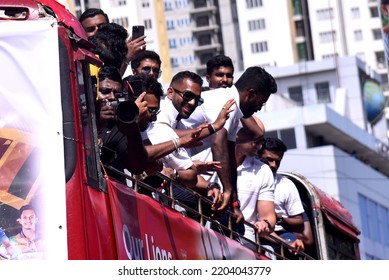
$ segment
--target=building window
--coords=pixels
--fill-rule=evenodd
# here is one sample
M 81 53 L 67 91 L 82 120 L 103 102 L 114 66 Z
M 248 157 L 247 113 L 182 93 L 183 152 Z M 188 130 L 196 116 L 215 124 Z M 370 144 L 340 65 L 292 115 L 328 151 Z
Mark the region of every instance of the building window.
M 298 58 L 299 61 L 306 61 L 308 56 L 306 43 L 305 42 L 303 43 L 299 43 L 297 44 Z
M 302 5 L 301 0 L 293 0 L 293 4 L 292 2 L 293 8 L 293 14 L 296 15 L 302 15 Z
M 264 19 L 258 19 L 256 20 L 252 20 L 248 21 L 248 23 L 249 31 L 265 29 L 266 28 L 265 21 Z
M 322 59 L 335 59 L 333 58 L 338 57 L 338 54 L 337 53 L 333 54 L 330 54 L 322 55 Z
M 122 26 L 127 29 L 129 28 L 129 26 L 128 17 L 124 17 L 120 18 L 116 18 L 112 19 L 112 23 L 113 22 Z
M 198 38 L 198 42 L 199 46 L 211 45 L 212 41 L 211 38 L 211 34 L 203 34 L 205 35 L 200 35 Z
M 268 46 L 266 41 L 262 42 L 251 43 L 251 51 L 252 53 L 256 53 L 267 52 L 268 50 Z
M 166 21 L 167 29 L 168 30 L 174 30 L 174 21 L 172 20 L 168 20 Z
M 336 31 L 332 30 L 334 31 L 322 32 L 319 33 L 320 42 L 323 43 L 335 42 L 336 40 Z
M 360 17 L 360 12 L 359 7 L 355 7 L 351 8 L 351 15 L 352 19 L 359 19 Z
M 324 20 L 333 19 L 334 17 L 333 9 L 331 6 L 330 8 L 322 9 L 317 10 L 317 19 L 320 20 Z
M 210 25 L 209 21 L 209 17 L 206 15 L 202 16 L 199 16 L 196 20 L 196 27 L 210 26 L 208 25 Z
M 355 30 L 354 33 L 354 40 L 357 41 L 362 41 L 363 39 L 362 30 Z
M 127 4 L 127 1 L 125 0 L 117 0 L 116 3 L 117 6 L 123 6 Z
M 373 39 L 376 40 L 381 40 L 382 38 L 382 33 L 380 28 L 376 29 L 373 29 L 372 31 L 373 35 Z
M 178 58 L 173 58 L 175 57 L 171 58 L 171 63 L 172 67 L 175 67 L 173 68 L 178 67 L 179 67 L 179 62 Z
M 296 139 L 294 128 L 289 128 L 291 129 L 286 129 L 271 131 L 266 131 L 265 133 L 265 137 L 275 137 L 281 139 L 284 143 L 287 146 L 288 150 L 297 148 Z
M 296 33 L 297 37 L 304 37 L 305 35 L 305 33 L 304 24 L 302 20 L 298 20 L 300 21 L 295 21 L 295 25 Z
M 385 64 L 385 55 L 384 51 L 377 51 L 379 52 L 375 52 L 376 60 L 377 64 Z
M 150 4 L 148 0 L 144 0 L 142 3 L 142 7 L 144 8 L 148 8 Z
M 170 2 L 165 1 L 164 3 L 164 7 L 165 11 L 172 11 L 172 3 Z
M 263 5 L 262 0 L 246 0 L 246 7 L 248 8 L 252 8 L 259 7 Z
M 195 8 L 200 8 L 207 7 L 207 1 L 205 0 L 195 0 L 197 1 L 193 1 L 194 7 Z
M 210 52 L 205 52 L 207 53 L 202 53 L 199 58 L 200 58 L 200 63 L 202 64 L 206 64 L 208 60 L 212 58 L 215 54 L 216 53 Z
M 329 82 L 322 82 L 318 83 L 315 83 L 316 92 L 318 103 L 329 103 L 331 102 L 330 93 Z
M 176 44 L 176 39 L 174 38 L 172 38 L 168 40 L 169 44 L 169 48 L 171 49 L 175 49 L 177 47 Z
M 143 21 L 145 22 L 144 23 L 145 29 L 152 29 L 152 23 L 151 19 L 147 19 Z
M 389 247 L 389 235 L 387 234 L 389 231 L 389 209 L 384 206 L 379 204 L 363 195 L 359 194 L 358 196 L 360 213 L 361 214 L 362 234 L 372 240 L 383 244 Z
M 379 12 L 378 7 L 370 7 L 370 16 L 373 18 L 379 17 Z
M 304 104 L 302 91 L 302 87 L 300 86 L 296 86 L 294 87 L 290 87 L 288 88 L 289 96 L 291 99 L 295 101 L 298 105 L 303 106 Z

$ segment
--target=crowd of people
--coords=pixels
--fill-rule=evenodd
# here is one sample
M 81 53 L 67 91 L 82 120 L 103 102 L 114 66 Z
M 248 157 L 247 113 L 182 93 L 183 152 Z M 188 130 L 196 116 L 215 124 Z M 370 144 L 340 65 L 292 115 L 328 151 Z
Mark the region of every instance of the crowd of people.
M 100 69 L 91 69 L 91 75 L 95 75 L 96 89 L 97 126 L 101 148 L 101 160 L 103 164 L 115 167 L 147 182 L 157 189 L 165 186 L 156 174 L 160 172 L 186 188 L 173 188 L 174 198 L 188 207 L 198 209 L 197 199 L 190 190 L 194 190 L 212 201 L 209 211 L 223 224 L 223 213 L 229 209 L 234 215 L 234 224 L 237 231 L 249 240 L 255 241 L 255 232 L 264 237 L 274 236 L 264 243 L 277 252 L 279 245 L 271 240 L 277 239 L 283 241 L 300 252 L 313 243 L 311 228 L 297 190 L 291 181 L 276 173 L 287 148 L 279 138 L 265 138 L 265 126 L 255 115 L 277 90 L 276 80 L 264 69 L 257 66 L 247 68 L 234 83 L 234 68 L 231 58 L 222 54 L 216 55 L 207 62 L 206 80 L 209 85 L 203 85 L 203 78 L 192 71 L 181 71 L 174 75 L 166 90 L 159 82 L 162 61 L 157 53 L 146 49 L 145 36 L 133 40 L 124 27 L 110 22 L 108 17 L 101 9 L 87 9 L 79 19 L 89 39 L 95 46 L 94 52 L 104 62 Z M 112 173 L 112 177 L 125 183 L 125 178 Z M 133 74 L 125 76 L 129 65 Z M 187 213 L 192 219 L 199 220 L 198 216 Z M 251 223 L 254 227 L 245 226 L 243 221 Z M 246 246 L 252 248 L 252 243 L 242 242 Z M 153 195 L 153 192 L 144 190 L 144 194 Z M 289 257 L 294 257 L 295 251 Z

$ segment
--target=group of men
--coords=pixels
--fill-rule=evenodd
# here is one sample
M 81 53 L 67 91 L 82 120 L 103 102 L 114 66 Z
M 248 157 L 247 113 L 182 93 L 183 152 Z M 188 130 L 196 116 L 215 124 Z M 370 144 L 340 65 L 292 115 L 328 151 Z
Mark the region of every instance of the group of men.
M 161 84 L 157 81 L 161 73 L 161 61 L 157 53 L 145 49 L 145 36 L 132 41 L 121 35 L 109 35 L 119 30 L 117 34 L 124 32 L 119 26 L 104 28 L 109 24 L 107 15 L 98 9 L 89 9 L 80 17 L 80 21 L 90 39 L 96 46 L 96 52 L 105 64 L 98 70 L 97 89 L 98 127 L 101 144 L 101 159 L 104 164 L 110 164 L 120 170 L 126 169 L 135 175 L 151 176 L 157 172 L 163 173 L 187 188 L 196 191 L 212 200 L 211 212 L 220 213 L 230 208 L 235 216 L 237 225 L 244 220 L 253 224 L 254 228 L 246 226 L 242 232 L 246 238 L 255 241 L 254 227 L 261 237 L 272 235 L 288 243 L 298 251 L 312 244 L 312 238 L 305 239 L 303 215 L 304 210 L 296 188 L 288 179 L 281 177 L 276 173 L 287 147 L 278 139 L 263 139 L 264 127 L 261 121 L 254 116 L 277 90 L 276 80 L 261 67 L 248 67 L 234 84 L 234 67 L 230 58 L 224 55 L 217 55 L 208 61 L 206 79 L 209 87 L 203 86 L 203 80 L 198 74 L 188 71 L 182 71 L 175 74 L 164 94 Z M 195 208 L 197 203 L 191 192 L 185 193 L 178 187 L 174 192 L 174 197 L 188 206 Z M 126 65 L 131 65 L 132 75 L 123 78 Z M 131 102 L 119 102 L 124 90 Z M 124 47 L 120 54 L 115 54 L 118 48 L 109 45 L 118 43 Z M 290 202 L 292 206 L 286 206 Z

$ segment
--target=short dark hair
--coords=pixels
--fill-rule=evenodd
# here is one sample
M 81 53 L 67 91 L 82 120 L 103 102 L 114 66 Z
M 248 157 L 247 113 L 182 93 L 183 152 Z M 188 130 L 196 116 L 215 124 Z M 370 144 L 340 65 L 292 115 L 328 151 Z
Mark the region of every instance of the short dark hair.
M 282 155 L 287 151 L 287 147 L 282 140 L 276 137 L 267 137 L 262 140 L 262 146 L 258 153 L 260 157 L 265 149 L 266 150 L 273 152 L 282 153 Z
M 131 68 L 133 69 L 137 69 L 139 66 L 141 61 L 145 59 L 151 59 L 157 61 L 160 67 L 162 63 L 160 57 L 156 52 L 148 50 L 146 50 L 141 52 L 131 61 Z
M 200 87 L 201 87 L 203 83 L 203 79 L 197 74 L 193 72 L 189 71 L 181 71 L 174 75 L 171 81 L 170 86 L 171 86 L 174 84 L 183 82 L 184 79 L 188 79 L 194 82 L 195 83 L 200 85 Z
M 22 206 L 19 211 L 19 214 L 22 215 L 22 213 L 26 210 L 31 210 L 35 212 L 33 213 L 36 213 L 35 209 L 36 208 L 29 204 Z
M 240 91 L 249 88 L 255 89 L 257 92 L 274 93 L 277 91 L 277 85 L 275 79 L 264 69 L 258 66 L 254 66 L 246 69 L 236 82 L 235 84 L 236 88 Z
M 90 8 L 88 9 L 87 9 L 81 14 L 79 18 L 79 22 L 82 23 L 85 19 L 96 16 L 97 15 L 103 15 L 105 18 L 107 23 L 109 23 L 109 18 L 107 14 L 101 9 L 95 8 Z
M 231 67 L 234 71 L 234 67 L 231 58 L 223 54 L 220 54 L 213 57 L 209 60 L 208 60 L 206 64 L 207 70 L 207 74 L 210 75 L 212 74 L 213 70 L 223 66 L 226 67 Z
M 157 81 L 158 80 L 153 77 L 148 75 L 146 76 L 142 76 L 142 82 L 143 91 L 146 91 L 147 93 L 151 93 L 158 97 L 164 96 L 163 95 L 163 91 L 162 84 Z
M 122 78 L 118 69 L 119 68 L 117 68 L 113 66 L 104 66 L 100 68 L 98 73 L 99 81 L 104 81 L 105 79 L 109 79 L 113 81 L 118 82 L 122 84 Z
M 128 50 L 127 46 L 126 41 L 128 34 L 127 30 L 122 26 L 118 24 L 114 23 L 105 23 L 98 28 L 97 32 L 92 36 L 88 39 L 96 46 L 94 51 L 104 63 L 104 65 L 109 66 L 114 66 L 120 69 L 122 64 L 126 58 Z

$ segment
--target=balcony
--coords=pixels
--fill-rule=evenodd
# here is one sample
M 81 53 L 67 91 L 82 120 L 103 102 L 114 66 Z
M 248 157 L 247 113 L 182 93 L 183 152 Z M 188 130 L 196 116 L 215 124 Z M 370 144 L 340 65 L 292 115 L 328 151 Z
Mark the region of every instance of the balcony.
M 193 15 L 201 13 L 216 13 L 217 11 L 217 6 L 213 4 L 213 1 L 201 0 L 196 0 L 198 1 L 194 1 L 192 7 L 190 11 L 190 14 Z

